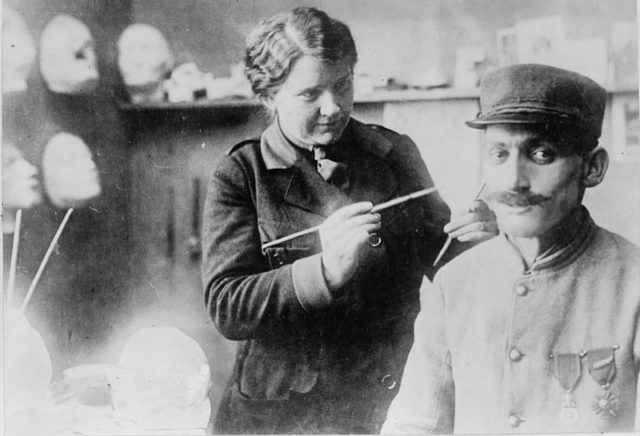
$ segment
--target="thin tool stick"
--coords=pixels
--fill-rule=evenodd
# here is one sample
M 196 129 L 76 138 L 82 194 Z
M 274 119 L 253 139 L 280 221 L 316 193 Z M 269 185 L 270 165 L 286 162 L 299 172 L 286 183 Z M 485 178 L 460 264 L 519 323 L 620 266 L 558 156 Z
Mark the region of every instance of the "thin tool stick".
M 380 204 L 373 207 L 371 211 L 373 213 L 381 211 L 408 201 L 422 197 L 437 191 L 437 187 L 431 187 L 403 196 L 397 198 Z
M 13 297 L 15 283 L 15 279 L 17 264 L 17 258 L 19 243 L 20 232 L 21 224 L 22 210 L 18 209 L 16 213 L 15 222 L 14 232 L 11 256 L 7 288 L 7 301 L 11 304 Z
M 430 188 L 424 189 L 377 205 L 372 208 L 371 213 L 378 212 L 403 203 L 432 193 L 438 190 L 435 186 Z M 316 226 L 303 230 L 267 243 L 263 244 L 262 248 L 265 249 L 296 238 L 312 233 L 319 230 L 320 226 Z
M 450 246 L 453 240 L 454 239 L 449 236 L 443 245 L 443 246 L 439 252 L 433 264 L 434 267 L 439 263 L 446 252 Z M 474 202 L 478 200 L 484 189 L 486 185 L 486 182 L 483 182 L 480 187 L 474 199 Z M 474 210 L 470 210 L 471 212 Z
M 24 312 L 35 290 L 37 284 L 47 263 L 49 258 L 53 251 L 70 216 L 73 211 L 73 207 L 67 210 L 67 211 L 61 223 L 52 240 L 31 284 L 27 292 L 25 299 L 20 307 L 20 311 Z

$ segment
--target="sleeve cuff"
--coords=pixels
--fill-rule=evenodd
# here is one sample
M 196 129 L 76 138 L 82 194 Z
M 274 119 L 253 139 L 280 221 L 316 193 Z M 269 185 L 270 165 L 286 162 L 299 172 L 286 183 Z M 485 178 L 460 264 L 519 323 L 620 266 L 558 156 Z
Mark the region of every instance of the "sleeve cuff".
M 327 286 L 322 270 L 322 255 L 319 253 L 293 262 L 292 267 L 292 273 L 295 292 L 299 302 L 306 312 L 312 313 L 320 309 L 326 308 L 332 304 L 333 298 Z

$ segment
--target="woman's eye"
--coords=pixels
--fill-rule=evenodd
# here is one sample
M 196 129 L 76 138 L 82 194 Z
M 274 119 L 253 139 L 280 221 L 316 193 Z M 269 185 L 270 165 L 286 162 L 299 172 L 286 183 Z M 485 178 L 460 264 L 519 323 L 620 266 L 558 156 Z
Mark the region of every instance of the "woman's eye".
M 349 80 L 345 78 L 335 83 L 334 88 L 337 91 L 343 91 L 345 88 L 346 90 L 347 85 L 349 82 Z
M 312 90 L 307 90 L 309 91 L 304 91 L 300 93 L 300 96 L 305 99 L 308 100 L 313 100 L 317 98 L 319 94 L 318 91 Z
M 348 89 L 351 84 L 353 82 L 351 77 L 345 77 L 345 78 L 338 80 L 333 86 L 334 91 L 338 92 L 342 92 Z

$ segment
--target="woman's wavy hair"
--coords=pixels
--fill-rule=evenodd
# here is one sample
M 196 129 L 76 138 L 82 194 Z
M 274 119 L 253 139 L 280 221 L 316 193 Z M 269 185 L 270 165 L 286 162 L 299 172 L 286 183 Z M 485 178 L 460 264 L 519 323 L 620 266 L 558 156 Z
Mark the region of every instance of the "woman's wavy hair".
M 245 73 L 250 82 L 253 92 L 262 99 L 273 96 L 286 80 L 295 62 L 303 56 L 307 55 L 332 63 L 347 60 L 353 69 L 357 60 L 357 51 L 349 28 L 343 23 L 330 17 L 325 13 L 312 7 L 297 7 L 290 12 L 277 14 L 261 22 L 246 38 Z

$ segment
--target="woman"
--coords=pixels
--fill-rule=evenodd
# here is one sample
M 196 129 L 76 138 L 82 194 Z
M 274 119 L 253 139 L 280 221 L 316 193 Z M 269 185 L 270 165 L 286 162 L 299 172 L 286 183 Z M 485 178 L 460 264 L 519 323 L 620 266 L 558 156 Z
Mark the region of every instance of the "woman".
M 205 215 L 203 276 L 207 306 L 218 329 L 229 339 L 240 341 L 235 369 L 216 416 L 215 431 L 224 433 L 377 433 L 398 385 L 413 338 L 413 323 L 419 308 L 419 288 L 424 274 L 431 278 L 435 271 L 431 266 L 447 235 L 441 230 L 450 217 L 446 204 L 435 194 L 374 214 L 372 205 L 434 185 L 414 143 L 407 137 L 379 127 L 365 125 L 350 117 L 353 104 L 353 71 L 358 55 L 348 27 L 314 8 L 296 8 L 291 13 L 279 14 L 261 23 L 247 38 L 246 72 L 255 93 L 275 117 L 260 139 L 235 145 L 221 160 L 210 178 Z M 474 240 L 490 237 L 496 229 L 485 207 L 481 213 L 469 213 L 450 228 Z M 319 232 L 262 249 L 267 242 L 319 224 Z

